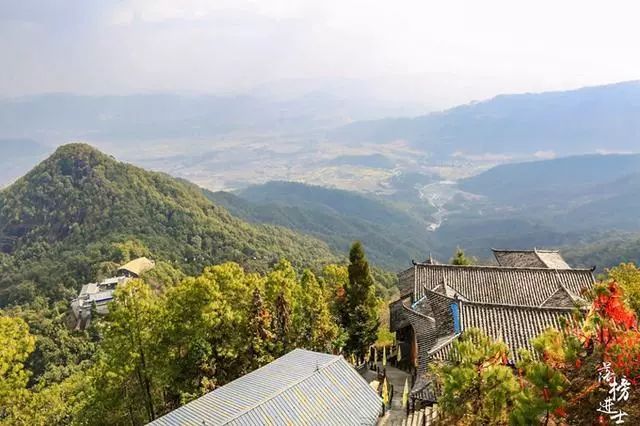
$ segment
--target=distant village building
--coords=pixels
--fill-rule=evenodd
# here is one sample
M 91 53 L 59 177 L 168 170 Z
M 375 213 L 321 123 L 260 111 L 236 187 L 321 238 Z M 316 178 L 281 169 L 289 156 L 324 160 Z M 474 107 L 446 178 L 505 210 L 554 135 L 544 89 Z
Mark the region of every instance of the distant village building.
M 106 279 L 98 283 L 91 283 L 83 285 L 77 298 L 71 301 L 71 308 L 75 321 L 75 328 L 81 330 L 85 329 L 89 324 L 91 320 L 92 310 L 99 314 L 104 315 L 108 313 L 107 304 L 112 300 L 116 287 L 131 278 L 137 278 L 143 273 L 151 269 L 155 266 L 154 262 L 144 257 L 142 257 L 127 263 L 119 268 L 116 272 L 116 277 Z
M 150 423 L 153 426 L 205 425 L 209 426 L 228 425 L 248 426 L 255 425 L 337 425 L 345 426 L 376 425 L 382 410 L 381 398 L 343 357 L 296 349 L 277 360 L 199 398 Z
M 535 250 L 493 250 L 498 266 L 462 266 L 438 264 L 432 259 L 424 263 L 414 263 L 412 267 L 399 274 L 400 299 L 390 304 L 390 324 L 404 353 L 410 357 L 410 364 L 417 366 L 416 380 L 411 393 L 412 398 L 428 403 L 436 402 L 435 392 L 426 376 L 428 364 L 435 360 L 446 360 L 455 339 L 467 328 L 478 328 L 493 339 L 501 339 L 509 348 L 513 363 L 518 361 L 518 351 L 523 348 L 531 350 L 530 340 L 549 327 L 559 328 L 562 317 L 569 318 L 574 306 L 587 303 L 581 296 L 582 290 L 591 288 L 595 282 L 592 269 L 573 269 L 567 264 L 558 251 Z

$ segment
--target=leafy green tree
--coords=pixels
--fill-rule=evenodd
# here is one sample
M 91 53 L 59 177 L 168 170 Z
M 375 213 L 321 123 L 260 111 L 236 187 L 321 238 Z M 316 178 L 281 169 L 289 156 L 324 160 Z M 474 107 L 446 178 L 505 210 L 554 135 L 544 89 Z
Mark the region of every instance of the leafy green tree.
M 299 330 L 299 336 L 302 336 L 304 340 L 300 342 L 302 346 L 313 350 L 325 352 L 331 350 L 333 341 L 335 340 L 339 332 L 338 328 L 331 313 L 329 301 L 323 289 L 313 273 L 308 270 L 304 270 L 301 280 L 301 292 L 299 297 L 302 301 L 302 307 L 300 315 L 305 325 L 303 330 Z
M 349 283 L 349 272 L 346 265 L 330 264 L 324 267 L 322 271 L 321 280 L 326 291 L 330 293 L 330 302 L 332 314 L 337 318 L 341 319 L 345 311 L 346 295 L 346 290 L 345 290 Z
M 345 291 L 345 298 L 343 318 L 343 324 L 349 336 L 346 345 L 346 351 L 360 357 L 364 356 L 367 350 L 376 340 L 379 323 L 378 310 L 378 303 L 375 293 L 375 284 L 371 275 L 363 247 L 360 242 L 356 242 L 351 246 L 349 258 L 350 262 L 348 267 L 349 281 Z
M 470 257 L 466 256 L 465 252 L 460 248 L 457 248 L 454 254 L 454 255 L 450 261 L 452 265 L 464 266 L 468 266 L 474 264 L 474 259 Z
M 301 300 L 298 299 L 301 293 L 300 285 L 295 271 L 290 263 L 286 260 L 282 260 L 266 275 L 265 286 L 265 290 L 270 309 L 273 313 L 273 323 L 272 327 L 275 334 L 275 351 L 274 356 L 281 356 L 293 349 L 298 339 L 298 331 L 304 332 L 306 319 L 301 316 Z
M 35 347 L 35 339 L 29 332 L 29 328 L 26 322 L 19 318 L 5 316 L 0 311 L 0 420 L 9 415 L 10 406 L 24 397 L 29 376 L 29 372 L 25 370 L 24 364 L 28 357 L 33 351 Z
M 91 411 L 90 402 L 94 400 L 94 389 L 87 373 L 78 371 L 59 383 L 55 383 L 48 386 L 32 390 L 13 406 L 11 416 L 4 421 L 9 425 L 24 425 L 34 426 L 63 425 L 107 424 L 99 420 L 105 416 L 109 417 L 109 413 Z M 4 424 L 1 420 L 0 424 Z
M 640 270 L 634 263 L 623 263 L 607 271 L 607 278 L 618 283 L 623 290 L 626 303 L 635 311 L 637 317 L 640 318 Z
M 453 343 L 453 347 L 447 363 L 433 366 L 432 371 L 442 387 L 442 394 L 438 401 L 443 417 L 443 421 L 448 424 L 471 425 L 479 424 L 488 425 L 508 424 L 510 410 L 513 406 L 521 388 L 516 376 L 510 367 L 504 364 L 509 352 L 505 343 L 493 341 L 478 329 L 467 329 Z
M 114 301 L 109 307 L 108 321 L 104 323 L 104 336 L 96 367 L 98 374 L 96 386 L 100 403 L 105 405 L 105 411 L 109 412 L 110 420 L 117 423 L 126 421 L 136 424 L 152 421 L 161 411 L 164 403 L 162 390 L 163 368 L 165 361 L 163 349 L 158 343 L 159 332 L 163 326 L 162 305 L 146 283 L 140 280 L 131 280 L 116 289 Z
M 196 277 L 189 277 L 167 291 L 166 296 L 166 312 L 162 343 L 167 349 L 171 388 L 169 391 L 170 399 L 174 405 L 187 401 L 211 390 L 216 386 L 225 384 L 248 371 L 250 363 L 247 357 L 250 341 L 249 323 L 254 290 L 262 285 L 261 278 L 254 274 L 246 274 L 238 264 L 226 263 L 204 269 L 204 273 Z
M 275 303 L 275 313 L 273 326 L 275 331 L 275 335 L 279 344 L 278 343 L 277 357 L 286 353 L 293 347 L 293 336 L 291 324 L 292 322 L 292 316 L 290 302 L 285 296 L 285 292 L 280 292 L 277 297 Z

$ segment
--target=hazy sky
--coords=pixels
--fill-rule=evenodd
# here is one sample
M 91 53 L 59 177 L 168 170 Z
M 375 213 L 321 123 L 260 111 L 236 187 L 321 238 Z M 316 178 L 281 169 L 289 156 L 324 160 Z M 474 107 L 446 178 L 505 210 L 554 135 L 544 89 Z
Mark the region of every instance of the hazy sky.
M 311 86 L 319 82 L 359 81 L 381 98 L 444 105 L 487 97 L 499 93 L 569 88 L 640 78 L 640 1 L 610 1 L 418 0 L 414 1 L 338 0 L 300 1 L 261 0 L 257 1 L 155 0 L 0 0 L 0 95 L 9 96 L 56 91 L 80 93 L 126 93 L 148 91 L 240 92 L 261 86 L 283 88 L 289 84 L 281 80 L 300 80 Z

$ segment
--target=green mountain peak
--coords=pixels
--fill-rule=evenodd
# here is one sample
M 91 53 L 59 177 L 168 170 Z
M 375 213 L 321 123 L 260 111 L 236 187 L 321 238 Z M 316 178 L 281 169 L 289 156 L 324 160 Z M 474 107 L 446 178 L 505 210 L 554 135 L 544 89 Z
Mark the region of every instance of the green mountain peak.
M 224 261 L 236 261 L 250 270 L 263 270 L 284 256 L 298 266 L 318 264 L 334 259 L 327 245 L 317 240 L 280 227 L 248 224 L 235 217 L 203 196 L 201 188 L 161 173 L 151 172 L 119 161 L 86 144 L 69 144 L 62 147 L 11 186 L 0 192 L 0 288 L 0 306 L 13 300 L 10 293 L 21 285 L 33 286 L 36 292 L 59 299 L 66 290 L 74 292 L 81 284 L 93 280 L 104 270 L 127 259 L 118 247 L 127 244 L 144 248 L 148 255 L 166 262 L 189 274 L 199 273 L 206 266 Z

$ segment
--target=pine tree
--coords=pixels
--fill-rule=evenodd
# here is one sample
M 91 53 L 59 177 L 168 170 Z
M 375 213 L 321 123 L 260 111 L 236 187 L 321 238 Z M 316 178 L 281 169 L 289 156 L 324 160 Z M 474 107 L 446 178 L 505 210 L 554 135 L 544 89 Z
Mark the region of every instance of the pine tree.
M 511 368 L 505 364 L 509 349 L 504 343 L 493 341 L 478 329 L 467 329 L 453 344 L 448 363 L 431 367 L 442 387 L 442 394 L 437 401 L 442 411 L 444 424 L 476 424 L 497 425 L 508 424 L 509 410 L 520 390 L 520 385 Z
M 349 336 L 346 345 L 347 352 L 356 354 L 359 358 L 364 356 L 368 347 L 375 342 L 379 325 L 378 308 L 378 303 L 375 293 L 375 284 L 370 272 L 369 267 L 362 244 L 357 241 L 352 245 L 350 252 L 350 263 L 348 268 L 349 276 L 349 281 L 345 291 L 345 314 L 343 318 L 345 328 Z
M 451 264 L 453 265 L 464 266 L 468 266 L 473 264 L 474 263 L 474 259 L 466 256 L 465 253 L 461 248 L 457 248 L 455 252 L 454 256 L 451 260 Z

